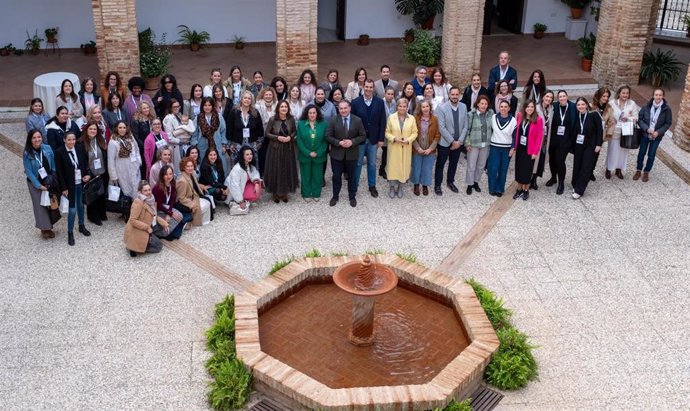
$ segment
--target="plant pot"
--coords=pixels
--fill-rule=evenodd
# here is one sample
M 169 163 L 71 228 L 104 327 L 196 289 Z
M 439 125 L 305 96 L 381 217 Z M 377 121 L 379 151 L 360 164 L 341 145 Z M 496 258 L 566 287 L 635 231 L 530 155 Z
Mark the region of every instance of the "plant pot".
M 533 35 L 535 39 L 542 39 L 544 36 L 544 32 L 540 32 L 542 31 L 538 32 L 534 32 L 534 35 Z
M 357 43 L 357 44 L 361 46 L 365 46 L 369 45 L 369 35 L 360 35 L 358 40 Z
M 411 34 L 405 34 L 404 39 L 404 41 L 407 43 L 413 43 L 415 38 L 413 33 L 409 33 Z
M 587 72 L 591 72 L 592 66 L 592 60 L 583 58 L 582 57 L 581 62 L 582 70 Z
M 0 49 L 0 56 L 8 56 L 10 53 L 11 52 L 7 49 L 3 48 L 4 49 Z
M 145 89 L 148 90 L 158 90 L 160 86 L 160 76 L 156 76 L 156 77 L 145 78 Z
M 31 49 L 29 50 L 29 54 L 34 55 L 38 55 L 40 52 L 40 48 L 36 48 L 38 49 Z
M 96 52 L 96 47 L 84 47 L 83 50 L 85 55 L 95 54 Z
M 195 52 L 199 51 L 200 47 L 200 44 L 196 43 L 191 43 L 190 46 L 191 51 Z
M 582 15 L 583 11 L 583 9 L 581 8 L 572 8 L 570 9 L 571 13 L 571 17 L 574 19 L 580 19 Z
M 57 43 L 57 38 L 54 36 L 47 36 L 47 43 Z
M 421 25 L 421 27 L 422 29 L 431 30 L 435 27 L 434 26 L 435 15 L 432 15 L 426 19 Z
M 244 44 L 242 43 L 236 43 L 235 45 L 235 49 L 239 50 L 244 49 Z

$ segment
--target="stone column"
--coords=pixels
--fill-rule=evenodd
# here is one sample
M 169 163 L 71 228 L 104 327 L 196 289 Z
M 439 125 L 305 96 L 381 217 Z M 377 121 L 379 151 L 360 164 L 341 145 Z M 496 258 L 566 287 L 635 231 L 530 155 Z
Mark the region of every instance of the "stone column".
M 485 0 L 446 0 L 443 15 L 442 64 L 450 83 L 462 87 L 470 83 L 472 74 L 479 71 L 480 67 Z
M 276 0 L 276 68 L 278 73 L 287 79 L 289 84 L 294 84 L 304 69 L 310 68 L 317 76 L 313 81 L 318 82 L 317 43 L 317 30 L 318 0 Z
M 622 84 L 637 85 L 643 55 L 649 34 L 650 17 L 652 12 L 654 0 L 639 0 L 635 1 L 623 0 L 607 0 L 602 3 L 597 34 L 597 40 L 593 63 L 592 74 L 599 84 L 615 88 Z
M 103 82 L 106 72 L 111 71 L 117 71 L 125 83 L 131 77 L 139 74 L 139 52 L 138 35 L 135 4 L 137 0 L 91 0 L 92 6 L 96 36 L 97 50 L 100 78 Z
M 673 135 L 673 140 L 682 150 L 690 151 L 690 67 L 686 76 L 685 86 L 680 106 L 676 116 L 676 126 Z

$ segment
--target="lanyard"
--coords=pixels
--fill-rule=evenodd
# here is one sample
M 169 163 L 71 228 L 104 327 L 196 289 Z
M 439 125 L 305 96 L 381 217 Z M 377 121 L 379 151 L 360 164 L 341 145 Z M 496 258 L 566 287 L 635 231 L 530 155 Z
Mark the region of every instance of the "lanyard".
M 248 113 L 245 115 L 242 111 L 241 116 L 241 118 L 243 123 L 245 127 L 247 127 L 249 120 L 249 113 Z
M 171 195 L 171 186 L 167 186 L 169 187 L 166 187 L 166 200 L 165 204 L 168 205 L 170 201 Z
M 41 168 L 42 166 L 43 168 L 43 153 L 41 148 L 40 153 L 40 160 L 38 156 L 34 155 L 35 159 L 39 162 Z
M 69 156 L 72 163 L 75 169 L 77 169 L 79 166 L 78 159 L 75 153 L 74 149 L 70 150 L 68 150 Z
M 96 143 L 96 140 L 95 137 L 91 145 L 92 150 L 95 159 L 98 159 L 98 153 L 96 147 L 97 147 Z
M 522 120 L 524 121 L 523 122 L 521 126 L 522 130 L 522 135 L 525 136 L 527 135 L 527 128 L 530 122 Z
M 217 182 L 218 180 L 218 173 L 216 168 L 212 166 L 212 169 L 211 169 L 213 176 L 214 182 Z
M 561 111 L 561 109 L 559 105 L 559 110 L 561 121 L 561 125 L 564 125 L 564 121 L 565 115 L 567 112 L 568 106 L 566 103 L 565 110 Z
M 122 119 L 121 116 L 121 112 L 119 108 L 118 108 L 115 113 L 117 116 L 118 121 L 120 121 Z
M 538 102 L 540 101 L 540 95 L 537 91 L 535 86 L 534 85 L 532 86 L 533 90 L 533 96 L 535 96 L 535 101 Z
M 581 134 L 584 134 L 584 124 L 585 124 L 588 113 L 586 113 L 585 112 L 584 117 L 580 117 L 580 124 Z
M 130 95 L 131 99 L 135 106 L 135 108 L 138 108 L 138 105 L 141 101 L 142 97 L 140 95 L 139 99 L 139 102 L 135 101 L 133 95 Z

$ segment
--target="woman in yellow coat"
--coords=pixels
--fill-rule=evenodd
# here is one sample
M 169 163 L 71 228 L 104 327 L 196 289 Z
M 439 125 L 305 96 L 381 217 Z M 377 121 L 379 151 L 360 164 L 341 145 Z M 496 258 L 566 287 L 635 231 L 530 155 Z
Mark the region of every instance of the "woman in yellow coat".
M 399 199 L 403 197 L 403 189 L 402 184 L 407 182 L 411 172 L 412 142 L 418 137 L 418 132 L 415 117 L 407 113 L 408 100 L 402 97 L 397 100 L 397 112 L 390 115 L 387 121 L 385 135 L 388 143 L 386 172 L 390 187 L 389 197 L 394 198 L 396 195 Z

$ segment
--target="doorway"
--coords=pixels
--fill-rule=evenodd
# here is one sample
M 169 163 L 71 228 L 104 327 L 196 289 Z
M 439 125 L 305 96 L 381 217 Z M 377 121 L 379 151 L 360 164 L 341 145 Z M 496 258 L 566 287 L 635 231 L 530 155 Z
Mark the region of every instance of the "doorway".
M 497 27 L 491 27 L 490 31 L 494 34 L 506 33 L 507 32 L 517 34 L 522 34 L 522 24 L 525 2 L 524 0 L 494 0 L 492 9 L 491 21 L 496 23 Z M 491 2 L 487 2 L 488 7 Z M 486 20 L 485 22 L 485 32 L 486 30 Z
M 345 40 L 345 27 L 346 5 L 346 0 L 320 0 L 318 3 L 318 41 L 322 43 L 334 42 L 341 40 Z

